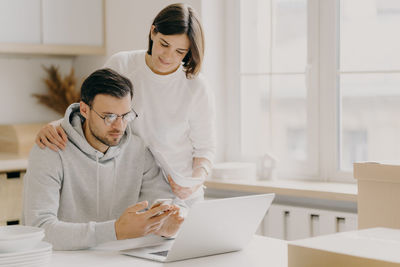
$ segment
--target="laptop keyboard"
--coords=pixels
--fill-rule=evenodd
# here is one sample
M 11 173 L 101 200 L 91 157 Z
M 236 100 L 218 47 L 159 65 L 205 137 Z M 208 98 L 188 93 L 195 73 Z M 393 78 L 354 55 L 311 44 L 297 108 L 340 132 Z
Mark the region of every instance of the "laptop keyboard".
M 150 253 L 151 254 L 162 256 L 166 257 L 167 256 L 169 251 L 167 249 L 166 251 L 162 251 Z

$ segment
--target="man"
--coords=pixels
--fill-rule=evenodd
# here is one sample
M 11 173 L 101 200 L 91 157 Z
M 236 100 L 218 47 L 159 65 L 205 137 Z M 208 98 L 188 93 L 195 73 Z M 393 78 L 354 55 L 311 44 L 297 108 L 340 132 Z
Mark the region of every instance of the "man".
M 84 82 L 81 89 L 81 102 L 73 104 L 66 111 L 62 126 L 68 135 L 70 143 L 65 149 L 57 152 L 47 148 L 42 150 L 35 145 L 30 154 L 28 169 L 24 179 L 24 208 L 23 219 L 25 224 L 44 228 L 46 235 L 45 240 L 53 244 L 55 250 L 69 250 L 89 248 L 108 241 L 139 237 L 152 233 L 164 236 L 171 236 L 175 234 L 183 220 L 179 215 L 179 208 L 175 205 L 156 205 L 148 209 L 148 201 L 153 201 L 158 198 L 175 198 L 170 188 L 156 164 L 153 157 L 140 138 L 132 134 L 130 129 L 127 129 L 128 122 L 138 117 L 131 106 L 133 93 L 131 81 L 109 69 L 101 69 L 91 74 Z

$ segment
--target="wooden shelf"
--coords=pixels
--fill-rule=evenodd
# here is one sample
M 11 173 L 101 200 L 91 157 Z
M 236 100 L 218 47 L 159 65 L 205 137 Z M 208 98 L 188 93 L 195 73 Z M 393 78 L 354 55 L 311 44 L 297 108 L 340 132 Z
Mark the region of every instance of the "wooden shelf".
M 3 173 L 17 171 L 24 171 L 27 169 L 28 165 L 28 160 L 26 157 L 22 157 L 16 154 L 4 153 L 0 153 L 0 174 Z
M 50 55 L 64 55 L 68 56 L 81 55 L 105 55 L 106 50 L 104 46 L 103 47 L 99 46 L 71 45 L 54 45 L 32 44 L 8 43 L 0 43 L 0 54 L 27 54 Z

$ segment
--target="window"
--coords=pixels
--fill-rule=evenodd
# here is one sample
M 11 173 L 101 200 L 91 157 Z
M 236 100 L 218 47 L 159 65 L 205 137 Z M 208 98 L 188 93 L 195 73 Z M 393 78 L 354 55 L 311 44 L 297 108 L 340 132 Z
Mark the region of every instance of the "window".
M 238 112 L 228 112 L 232 118 L 238 115 L 237 125 L 230 124 L 230 128 L 235 136 L 228 141 L 227 159 L 239 159 L 259 163 L 266 153 L 274 155 L 277 159 L 278 177 L 285 178 L 316 179 L 340 181 L 352 181 L 352 163 L 358 161 L 396 160 L 400 158 L 400 142 L 396 141 L 400 133 L 400 81 L 400 35 L 396 34 L 400 19 L 400 0 L 337 0 L 333 1 L 303 0 L 235 0 L 227 10 L 229 23 L 227 37 L 228 43 L 239 42 L 237 46 L 233 45 L 227 52 L 228 57 L 237 57 L 236 61 L 231 59 L 227 71 L 229 82 L 228 87 L 234 91 L 227 100 L 231 110 L 238 104 Z
M 400 130 L 400 101 L 400 37 L 397 33 L 400 23 L 400 2 L 391 0 L 357 1 L 340 0 L 340 92 L 342 113 L 340 122 L 342 139 L 341 146 L 341 170 L 351 170 L 353 161 L 367 161 L 395 160 L 400 158 L 400 146 L 399 142 Z M 363 8 L 359 8 L 362 4 Z
M 305 82 L 305 77 L 307 54 L 307 0 L 269 0 L 240 0 L 240 81 L 241 119 L 242 123 L 241 134 L 242 157 L 248 160 L 255 160 L 263 156 L 266 152 L 271 153 L 282 162 L 291 162 L 293 169 L 302 172 L 300 166 L 307 166 L 309 154 L 307 132 L 308 125 L 307 116 L 307 90 Z

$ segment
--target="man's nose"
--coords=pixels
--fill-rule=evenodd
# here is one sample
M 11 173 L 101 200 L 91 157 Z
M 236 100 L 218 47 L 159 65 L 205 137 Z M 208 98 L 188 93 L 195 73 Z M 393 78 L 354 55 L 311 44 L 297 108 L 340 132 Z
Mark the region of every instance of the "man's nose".
M 122 117 L 117 117 L 117 119 L 112 123 L 112 127 L 115 129 L 120 129 L 122 128 L 124 124 L 123 119 Z

